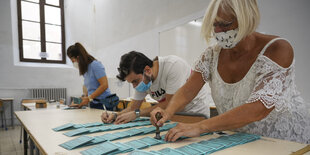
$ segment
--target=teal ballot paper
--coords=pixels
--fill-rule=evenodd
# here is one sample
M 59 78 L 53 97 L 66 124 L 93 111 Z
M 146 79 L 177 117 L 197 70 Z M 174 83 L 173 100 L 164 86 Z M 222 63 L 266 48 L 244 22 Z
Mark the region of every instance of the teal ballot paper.
M 158 152 L 164 155 L 184 155 L 186 154 L 172 148 L 165 148 L 163 149 L 155 152 Z
M 78 97 L 73 97 L 73 103 L 76 104 L 80 104 L 82 101 L 82 99 Z
M 58 131 L 60 131 L 68 129 L 73 128 L 74 124 L 72 123 L 69 123 L 65 124 L 55 128 L 52 129 L 57 132 Z
M 114 151 L 118 150 L 119 146 L 120 145 L 117 145 L 108 141 L 91 148 L 83 151 L 82 150 L 81 154 L 86 155 L 99 155 L 108 154 Z
M 79 137 L 75 139 L 69 141 L 62 144 L 60 144 L 60 146 L 66 149 L 71 150 L 75 148 L 79 147 L 93 140 L 95 138 L 88 136 L 84 136 L 86 135 Z

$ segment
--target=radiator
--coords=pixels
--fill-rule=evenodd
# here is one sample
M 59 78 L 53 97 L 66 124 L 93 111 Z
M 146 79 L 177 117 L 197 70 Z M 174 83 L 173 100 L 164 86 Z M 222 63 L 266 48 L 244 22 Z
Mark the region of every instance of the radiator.
M 34 88 L 30 89 L 31 93 L 31 97 L 34 98 L 43 98 L 49 101 L 52 100 L 59 101 L 61 99 L 66 99 L 66 88 Z

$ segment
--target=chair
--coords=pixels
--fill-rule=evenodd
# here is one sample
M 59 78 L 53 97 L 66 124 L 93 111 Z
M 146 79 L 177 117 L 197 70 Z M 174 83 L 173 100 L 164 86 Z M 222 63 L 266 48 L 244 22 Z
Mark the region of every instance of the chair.
M 149 102 L 143 101 L 139 109 L 141 110 L 142 109 L 148 108 L 152 106 L 153 105 Z M 129 102 L 127 105 L 127 107 L 130 107 L 132 103 L 133 102 Z
M 6 119 L 5 114 L 5 110 L 4 105 L 2 100 L 0 100 L 0 112 L 2 124 L 2 128 L 6 128 L 4 129 L 7 130 Z
M 121 111 L 127 108 L 128 107 L 130 107 L 132 103 L 132 101 L 127 99 L 120 99 L 119 102 L 116 107 L 116 111 Z M 144 100 L 141 105 L 140 107 L 140 111 L 142 109 L 148 108 L 156 104 L 152 102 L 147 102 L 144 98 Z

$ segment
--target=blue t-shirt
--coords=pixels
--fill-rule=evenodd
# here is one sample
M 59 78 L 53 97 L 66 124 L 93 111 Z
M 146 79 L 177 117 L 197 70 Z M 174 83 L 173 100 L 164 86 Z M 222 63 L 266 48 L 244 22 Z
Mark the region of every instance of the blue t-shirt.
M 99 81 L 97 80 L 105 76 L 106 76 L 105 69 L 101 62 L 94 60 L 93 62 L 88 65 L 88 71 L 83 75 L 84 79 L 84 84 L 87 89 L 88 93 L 88 95 L 91 95 L 100 85 Z M 110 96 L 111 92 L 109 88 L 108 87 L 104 92 L 95 98 L 96 99 L 105 99 L 109 94 Z M 93 102 L 96 103 L 98 102 L 94 100 Z

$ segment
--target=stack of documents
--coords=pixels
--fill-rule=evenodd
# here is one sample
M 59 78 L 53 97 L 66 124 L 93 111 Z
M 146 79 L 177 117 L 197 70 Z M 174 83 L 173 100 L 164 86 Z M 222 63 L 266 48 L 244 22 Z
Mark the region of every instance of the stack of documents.
M 88 146 L 98 144 L 103 142 L 126 138 L 139 135 L 145 135 L 150 133 L 154 133 L 156 129 L 155 127 L 151 126 L 152 127 L 133 128 L 125 131 L 112 133 L 109 133 L 98 136 L 92 137 L 92 139 L 86 143 L 80 144 L 79 147 Z M 92 133 L 91 129 L 92 130 L 96 129 L 94 128 L 99 128 L 98 130 L 103 127 L 94 127 L 92 128 L 87 128 L 87 130 L 84 128 L 79 129 L 75 130 L 65 133 L 66 135 L 71 136 L 77 135 L 85 133 Z M 167 124 L 160 128 L 161 131 L 166 131 L 176 126 L 176 123 L 171 123 L 173 124 Z M 77 147 L 71 148 L 67 147 L 63 147 L 70 150 L 75 148 Z M 179 140 L 186 138 L 188 137 L 181 137 Z M 69 141 L 60 145 L 61 146 L 69 142 L 71 141 Z M 81 137 L 74 139 L 72 141 L 77 140 Z M 145 138 L 147 139 L 143 139 L 142 141 L 149 139 L 150 138 Z M 104 128 L 108 128 L 107 126 L 103 126 Z M 164 134 L 162 138 L 164 139 Z
M 60 146 L 66 149 L 71 150 L 75 148 L 77 148 L 89 142 L 95 138 L 88 136 L 81 136 L 81 137 L 74 139 L 62 144 L 60 144 Z
M 165 148 L 161 150 L 157 151 L 150 151 L 150 153 L 162 155 L 181 155 L 194 154 L 201 155 L 208 154 L 228 148 L 238 145 L 243 144 L 254 141 L 260 139 L 260 136 L 258 135 L 243 133 L 237 133 L 232 135 L 222 136 L 208 140 L 201 141 L 197 143 L 193 143 L 188 145 L 173 149 L 174 148 Z

